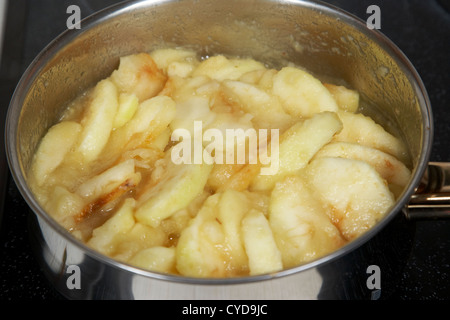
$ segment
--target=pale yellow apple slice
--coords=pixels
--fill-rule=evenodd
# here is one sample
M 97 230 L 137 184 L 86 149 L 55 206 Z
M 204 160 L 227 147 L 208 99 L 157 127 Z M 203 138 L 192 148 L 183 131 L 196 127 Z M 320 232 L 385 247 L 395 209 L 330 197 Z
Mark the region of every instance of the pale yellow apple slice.
M 332 223 L 321 203 L 314 193 L 309 190 L 305 182 L 301 177 L 296 175 L 288 177 L 277 184 L 271 194 L 269 214 L 269 222 L 273 232 L 277 245 L 281 252 L 283 264 L 285 268 L 293 267 L 318 258 L 337 249 L 345 243 L 339 231 Z
M 385 181 L 371 165 L 364 161 L 341 158 L 319 158 L 314 160 L 305 168 L 306 176 L 315 193 L 318 194 L 321 200 L 325 205 L 332 221 L 336 225 L 347 240 L 351 240 L 361 235 L 370 229 L 380 221 L 394 204 L 395 200 Z

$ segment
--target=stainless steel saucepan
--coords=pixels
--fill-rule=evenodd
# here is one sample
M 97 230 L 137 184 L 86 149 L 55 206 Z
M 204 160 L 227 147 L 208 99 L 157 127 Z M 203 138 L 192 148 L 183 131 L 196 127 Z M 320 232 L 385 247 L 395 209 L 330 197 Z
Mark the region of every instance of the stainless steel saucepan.
M 379 32 L 367 28 L 366 23 L 337 8 L 319 2 L 286 0 L 145 0 L 121 3 L 82 20 L 82 29 L 66 31 L 47 46 L 32 63 L 23 75 L 12 98 L 7 117 L 6 130 L 7 157 L 14 180 L 33 213 L 31 221 L 34 248 L 49 279 L 64 296 L 75 299 L 267 299 L 367 299 L 387 296 L 404 265 L 404 258 L 409 252 L 413 230 L 409 219 L 422 216 L 421 207 L 442 216 L 448 214 L 448 166 L 444 163 L 428 163 L 433 134 L 431 108 L 425 87 L 413 66 L 394 44 Z M 27 172 L 38 142 L 49 127 L 56 122 L 64 107 L 79 94 L 110 74 L 118 65 L 121 56 L 168 46 L 192 47 L 203 55 L 219 54 L 249 56 L 275 67 L 289 61 L 305 66 L 313 73 L 343 81 L 360 92 L 363 99 L 375 107 L 366 109 L 374 117 L 403 138 L 410 152 L 412 175 L 409 183 L 390 212 L 370 231 L 341 249 L 313 262 L 274 274 L 230 279 L 195 279 L 146 271 L 115 261 L 92 250 L 75 239 L 40 207 L 27 185 Z M 370 282 L 374 269 L 379 271 L 383 280 L 381 288 Z M 80 277 L 79 288 L 71 282 L 76 274 Z

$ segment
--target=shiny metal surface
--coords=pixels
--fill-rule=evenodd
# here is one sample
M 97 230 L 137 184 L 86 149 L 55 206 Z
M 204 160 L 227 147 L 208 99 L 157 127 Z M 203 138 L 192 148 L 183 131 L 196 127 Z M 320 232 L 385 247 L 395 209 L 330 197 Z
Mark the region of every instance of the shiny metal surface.
M 380 295 L 389 296 L 398 281 L 412 242 L 414 230 L 410 224 L 406 223 L 404 215 L 397 215 L 394 220 L 374 236 L 371 240 L 352 250 L 346 250 L 344 255 L 325 258 L 303 267 L 273 275 L 239 279 L 202 279 L 180 278 L 149 272 L 118 263 L 106 258 L 101 257 L 67 238 L 55 232 L 54 228 L 38 216 L 31 216 L 30 226 L 32 231 L 34 248 L 47 276 L 61 294 L 70 299 L 177 300 L 269 300 L 362 299 L 378 299 Z M 368 268 L 374 264 L 382 270 L 383 284 L 380 290 L 368 287 L 367 282 L 370 275 Z M 70 270 L 71 266 L 77 266 L 80 270 L 79 289 L 71 287 L 75 273 Z
M 421 182 L 416 191 L 412 196 L 407 208 L 407 217 L 410 219 L 445 219 L 450 218 L 450 163 L 440 162 L 429 162 L 426 170 L 422 178 Z
M 185 297 L 212 299 L 262 299 L 373 298 L 374 291 L 367 287 L 367 267 L 374 261 L 382 268 L 390 272 L 383 277 L 395 279 L 396 257 L 407 248 L 407 242 L 396 236 L 389 242 L 390 230 L 394 229 L 396 235 L 409 233 L 407 224 L 392 222 L 405 220 L 401 212 L 410 200 L 427 168 L 432 136 L 431 111 L 426 91 L 417 73 L 404 55 L 386 38 L 377 32 L 367 29 L 365 23 L 335 8 L 317 2 L 303 1 L 236 0 L 226 1 L 200 0 L 180 1 L 135 1 L 115 6 L 92 16 L 83 22 L 83 28 L 78 31 L 67 31 L 48 46 L 32 63 L 22 78 L 12 99 L 7 119 L 6 138 L 8 161 L 17 185 L 36 217 L 31 223 L 35 231 L 36 249 L 50 278 L 61 293 L 69 298 L 114 299 L 181 299 Z M 386 126 L 402 136 L 409 148 L 413 173 L 410 183 L 385 219 L 366 234 L 338 251 L 312 263 L 275 274 L 235 279 L 192 279 L 149 272 L 116 262 L 93 251 L 74 239 L 42 210 L 27 187 L 26 174 L 33 153 L 39 140 L 49 126 L 56 122 L 61 112 L 69 101 L 107 75 L 118 65 L 119 57 L 131 53 L 150 50 L 166 45 L 191 47 L 206 55 L 217 53 L 253 57 L 273 66 L 280 65 L 280 57 L 307 67 L 312 72 L 331 79 L 341 79 L 350 86 L 360 91 L 365 99 L 378 107 L 365 110 Z M 69 289 L 67 283 L 70 278 L 67 267 L 77 265 L 81 271 L 81 289 Z M 374 260 L 379 250 L 392 251 L 389 261 Z M 200 20 L 203 27 L 197 28 Z

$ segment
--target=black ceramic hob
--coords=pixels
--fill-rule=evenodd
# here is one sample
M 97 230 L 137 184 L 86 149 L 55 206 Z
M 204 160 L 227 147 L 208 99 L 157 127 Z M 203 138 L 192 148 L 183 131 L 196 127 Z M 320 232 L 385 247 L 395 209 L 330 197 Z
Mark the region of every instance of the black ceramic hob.
M 431 161 L 450 161 L 450 92 L 449 88 L 450 62 L 450 0 L 331 0 L 326 2 L 333 4 L 367 21 L 371 14 L 367 12 L 368 6 L 375 5 L 380 8 L 381 27 L 380 31 L 390 38 L 408 57 L 419 73 L 427 89 L 432 105 L 435 130 Z M 5 114 L 13 91 L 22 73 L 36 55 L 55 37 L 67 28 L 66 22 L 69 17 L 66 9 L 71 5 L 76 5 L 80 8 L 81 16 L 85 17 L 103 8 L 118 2 L 114 0 L 9 0 L 6 13 L 6 20 L 0 74 L 0 101 L 1 133 L 3 138 Z M 0 180 L 1 184 L 0 241 L 0 300 L 48 300 L 63 299 L 54 289 L 43 275 L 31 250 L 27 225 L 27 218 L 30 213 L 9 173 L 3 148 L 1 148 L 1 165 Z M 415 236 L 411 252 L 407 259 L 403 274 L 399 277 L 395 291 L 387 297 L 382 295 L 381 298 L 392 300 L 448 300 L 450 296 L 450 220 L 414 221 Z

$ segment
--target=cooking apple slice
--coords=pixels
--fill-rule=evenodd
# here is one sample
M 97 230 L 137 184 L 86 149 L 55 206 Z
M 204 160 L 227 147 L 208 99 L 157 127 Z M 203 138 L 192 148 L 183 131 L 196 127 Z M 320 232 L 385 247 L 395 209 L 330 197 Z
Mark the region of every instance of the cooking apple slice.
M 314 160 L 305 168 L 306 176 L 315 193 L 319 195 L 321 200 L 325 205 L 332 221 L 339 228 L 345 239 L 350 240 L 354 239 L 373 227 L 376 223 L 382 219 L 395 202 L 394 196 L 390 191 L 385 181 L 372 166 L 363 161 L 351 159 L 339 158 L 319 158 Z
M 110 79 L 117 85 L 119 92 L 123 92 L 136 95 L 141 102 L 155 96 L 157 94 L 162 90 L 167 79 L 166 75 L 160 70 L 150 55 L 146 53 L 137 54 L 125 56 L 120 58 L 119 68 L 112 73 Z
M 177 269 L 182 275 L 201 277 L 220 277 L 247 274 L 248 270 L 248 260 L 243 241 L 244 234 L 248 235 L 256 231 L 258 221 L 250 220 L 245 223 L 243 221 L 250 210 L 257 210 L 263 214 L 261 209 L 257 204 L 258 200 L 246 193 L 232 190 L 228 190 L 222 193 L 217 193 L 207 198 L 197 215 L 192 220 L 188 227 L 182 231 L 177 247 Z M 247 238 L 247 244 L 255 250 L 253 258 L 258 260 L 257 247 L 263 244 L 249 243 Z M 241 229 L 243 223 L 247 226 L 245 230 Z M 272 248 L 265 248 L 271 252 Z
M 349 89 L 344 86 L 324 83 L 324 85 L 329 91 L 335 100 L 339 108 L 345 111 L 352 112 L 356 112 L 359 107 L 359 95 L 358 91 Z
M 255 118 L 251 120 L 260 128 L 277 128 L 283 131 L 293 122 L 290 115 L 285 112 L 280 102 L 277 98 L 255 85 L 241 81 L 226 80 L 223 83 L 225 95 L 231 100 L 241 107 L 244 112 L 252 114 Z
M 125 200 L 123 204 L 114 215 L 103 224 L 93 230 L 93 234 L 91 239 L 86 243 L 91 247 L 100 252 L 104 254 L 111 254 L 114 249 L 113 243 L 115 238 L 120 234 L 126 233 L 133 228 L 135 221 L 133 216 L 133 212 L 135 200 L 130 198 Z
M 377 149 L 353 143 L 343 142 L 333 142 L 323 147 L 315 156 L 315 158 L 328 157 L 336 157 L 352 159 L 365 161 L 374 167 L 377 171 L 388 183 L 403 187 L 407 185 L 411 175 L 411 171 L 403 163 L 393 156 Z
M 153 59 L 159 68 L 166 74 L 170 77 L 175 76 L 185 77 L 189 75 L 198 64 L 197 55 L 195 51 L 180 49 L 166 48 L 168 49 L 158 49 L 151 52 L 150 54 Z
M 278 168 L 275 173 L 265 174 L 261 173 L 255 177 L 250 187 L 253 190 L 269 190 L 273 188 L 276 182 L 290 174 L 296 173 L 306 165 L 320 148 L 332 140 L 333 136 L 342 129 L 342 124 L 336 113 L 330 112 L 325 112 L 314 115 L 312 118 L 297 123 L 280 136 L 278 159 L 275 155 L 271 155 L 271 161 L 276 161 L 279 159 Z M 268 165 L 264 165 L 261 170 L 267 169 Z M 271 163 L 272 168 L 277 168 Z
M 63 121 L 51 127 L 45 135 L 40 144 L 35 155 L 32 168 L 33 176 L 36 180 L 37 186 L 42 186 L 45 182 L 49 174 L 51 174 L 63 161 L 65 157 L 69 152 L 76 141 L 81 131 L 81 125 L 72 121 Z
M 176 253 L 176 249 L 172 247 L 155 246 L 157 247 L 146 248 L 140 251 L 129 260 L 129 263 L 138 267 L 157 272 L 172 273 L 175 271 Z
M 315 193 L 309 190 L 304 180 L 300 176 L 296 175 L 286 178 L 277 184 L 272 192 L 270 200 L 269 217 L 269 222 L 274 234 L 274 237 L 281 252 L 283 264 L 286 269 L 318 258 L 342 246 L 345 242 L 339 231 L 331 222 Z
M 178 241 L 176 252 L 176 267 L 179 273 L 186 276 L 199 277 L 223 277 L 226 273 L 226 264 L 227 258 L 222 249 L 225 239 L 224 232 L 220 220 L 217 219 L 217 208 L 220 201 L 220 194 L 216 194 L 207 198 L 207 199 L 195 217 L 191 221 L 188 227 L 183 230 Z
M 248 258 L 249 270 L 250 275 L 255 275 L 275 272 L 281 270 L 283 266 L 281 254 L 277 246 L 268 221 L 262 212 L 252 209 L 244 218 L 242 221 L 242 235 L 243 241 Z
M 405 145 L 401 140 L 385 130 L 382 126 L 377 123 L 371 118 L 359 113 L 343 112 L 339 112 L 339 116 L 343 124 L 343 128 L 340 133 L 334 137 L 334 141 L 349 142 L 356 143 L 377 149 L 392 155 L 404 163 L 408 163 L 408 153 Z
M 132 94 L 124 93 L 119 94 L 119 104 L 118 109 L 113 122 L 113 127 L 116 128 L 122 127 L 125 124 L 133 117 L 139 105 L 139 101 L 136 95 Z
M 212 165 L 204 164 L 175 164 L 172 160 L 171 150 L 167 151 L 166 157 L 160 162 L 163 173 L 157 180 L 156 185 L 151 183 L 147 189 L 138 199 L 137 211 L 135 215 L 138 221 L 153 227 L 158 227 L 162 220 L 168 218 L 177 211 L 185 207 L 199 195 L 203 192 L 205 186 L 209 175 L 212 169 Z
M 119 105 L 118 98 L 118 92 L 115 84 L 111 81 L 106 79 L 99 82 L 94 89 L 92 101 L 88 108 L 86 116 L 82 119 L 81 123 L 83 127 L 80 138 L 78 150 L 83 156 L 86 162 L 90 162 L 96 159 L 102 151 L 109 139 L 113 126 L 114 119 Z
M 316 113 L 327 111 L 337 112 L 338 106 L 332 95 L 320 81 L 309 73 L 298 68 L 290 67 L 283 67 L 273 78 L 273 94 L 279 97 L 287 113 L 297 118 L 309 117 Z
M 199 75 L 207 76 L 212 79 L 221 81 L 226 79 L 231 80 L 235 80 L 239 79 L 242 75 L 248 72 L 256 70 L 265 69 L 265 67 L 263 64 L 252 59 L 229 59 L 222 55 L 218 55 L 209 58 L 201 62 L 199 66 L 193 71 L 193 76 L 201 76 Z

